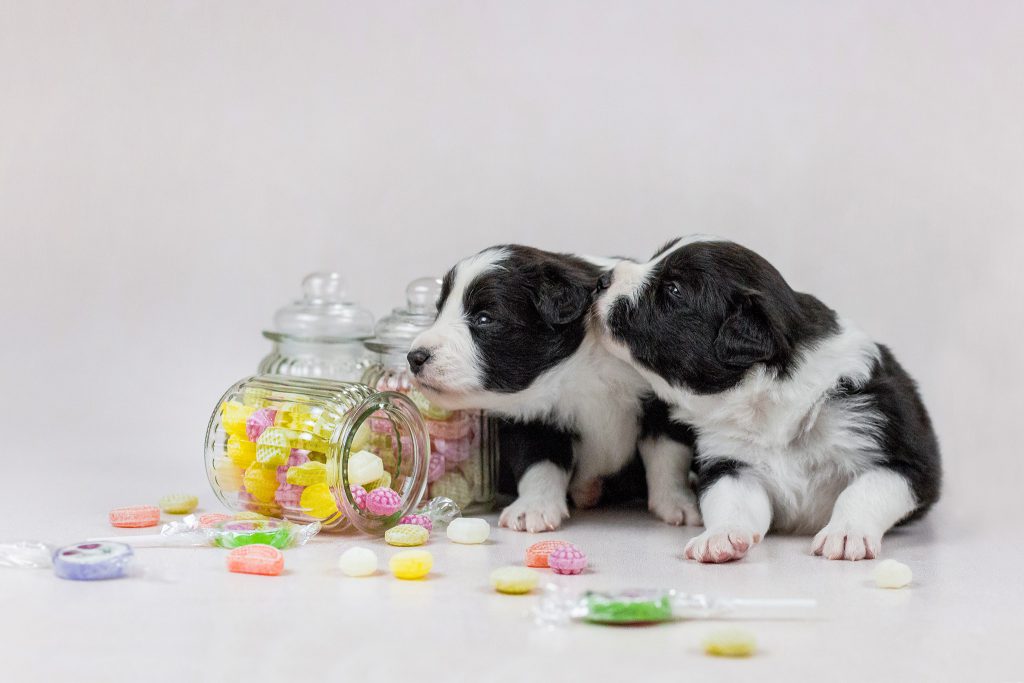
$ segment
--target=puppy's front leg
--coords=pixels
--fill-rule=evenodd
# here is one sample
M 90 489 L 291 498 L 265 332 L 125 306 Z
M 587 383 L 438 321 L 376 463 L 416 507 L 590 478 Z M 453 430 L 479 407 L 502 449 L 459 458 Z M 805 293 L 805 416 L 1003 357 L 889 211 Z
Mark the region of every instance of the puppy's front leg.
M 749 549 L 763 538 L 771 523 L 772 515 L 770 499 L 765 489 L 755 476 L 738 463 L 727 461 L 714 464 L 709 472 L 704 473 L 705 478 L 718 476 L 712 483 L 703 486 L 700 496 L 700 506 L 707 531 L 690 540 L 684 551 L 685 557 L 701 562 L 720 563 L 741 559 Z
M 648 509 L 658 517 L 669 524 L 699 526 L 701 519 L 696 497 L 689 485 L 689 472 L 693 449 L 680 442 L 663 435 L 640 440 L 638 447 L 644 465 L 648 490 Z
M 918 504 L 905 477 L 889 469 L 872 469 L 856 477 L 837 499 L 829 523 L 816 535 L 812 544 L 812 553 L 831 559 L 844 559 L 848 560 L 873 559 L 879 554 L 882 537 L 892 526 L 912 512 Z

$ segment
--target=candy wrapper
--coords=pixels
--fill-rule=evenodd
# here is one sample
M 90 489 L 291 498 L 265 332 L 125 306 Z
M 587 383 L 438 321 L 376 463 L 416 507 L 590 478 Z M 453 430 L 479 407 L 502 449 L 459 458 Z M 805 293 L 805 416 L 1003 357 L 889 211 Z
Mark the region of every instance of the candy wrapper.
M 461 509 L 452 499 L 440 496 L 431 499 L 426 503 L 417 508 L 416 514 L 428 517 L 431 521 L 432 527 L 445 528 L 455 519 L 461 517 Z
M 259 544 L 269 545 L 281 549 L 302 546 L 322 529 L 319 522 L 302 525 L 275 518 L 255 517 L 247 514 L 228 518 L 205 527 L 196 516 L 191 515 L 181 520 L 163 525 L 159 534 L 154 534 L 90 539 L 95 542 L 118 542 L 137 547 L 203 546 L 210 545 L 225 548 L 234 548 L 246 545 Z
M 813 599 L 764 599 L 712 597 L 669 590 L 648 589 L 605 592 L 588 591 L 581 593 L 552 585 L 548 587 L 535 611 L 536 621 L 542 625 L 559 625 L 574 621 L 618 625 L 650 624 L 685 619 L 798 619 L 812 616 L 817 604 Z
M 17 541 L 0 543 L 0 566 L 4 567 L 25 568 L 48 568 L 52 566 L 52 558 L 55 548 L 51 545 L 35 541 Z
M 164 581 L 172 580 L 161 572 L 145 568 L 136 562 L 132 548 L 124 543 L 109 541 L 86 541 L 61 547 L 35 541 L 0 542 L 0 566 L 28 569 L 52 569 L 57 577 L 70 580 L 85 581 L 115 579 L 129 576 L 146 578 Z

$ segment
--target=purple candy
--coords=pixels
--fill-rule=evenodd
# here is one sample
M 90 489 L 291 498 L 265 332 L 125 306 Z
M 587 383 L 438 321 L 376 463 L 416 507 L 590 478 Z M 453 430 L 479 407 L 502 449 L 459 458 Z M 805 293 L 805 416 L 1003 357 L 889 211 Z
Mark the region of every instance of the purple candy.
M 76 544 L 58 549 L 53 556 L 53 565 L 55 573 L 59 578 L 74 580 L 99 580 L 123 577 L 133 556 L 131 547 L 121 543 L 103 541 Z

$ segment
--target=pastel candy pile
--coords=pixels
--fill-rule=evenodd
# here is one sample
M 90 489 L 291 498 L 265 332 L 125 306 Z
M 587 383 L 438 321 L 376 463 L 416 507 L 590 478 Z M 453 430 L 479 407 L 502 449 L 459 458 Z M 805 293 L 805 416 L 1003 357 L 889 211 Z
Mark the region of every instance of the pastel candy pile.
M 339 568 L 346 576 L 355 577 L 361 577 L 370 576 L 376 573 L 378 566 L 378 559 L 376 554 L 373 550 L 366 548 L 357 546 L 346 550 L 339 558 Z
M 399 524 L 387 530 L 384 537 L 386 543 L 393 546 L 419 546 L 425 544 L 429 537 L 429 531 L 422 526 L 410 524 Z
M 429 532 L 433 530 L 433 522 L 429 516 L 422 514 L 410 514 L 400 518 L 399 523 L 405 525 L 409 524 L 421 526 Z
M 491 585 L 499 592 L 507 594 L 526 594 L 533 590 L 538 583 L 539 579 L 538 573 L 527 567 L 509 566 L 494 570 L 490 576 Z
M 246 423 L 246 436 L 250 442 L 257 442 L 262 433 L 269 427 L 273 426 L 275 422 L 276 410 L 272 408 L 260 408 L 253 411 L 248 417 Z
M 528 547 L 526 551 L 525 563 L 527 567 L 547 568 L 549 566 L 548 561 L 549 556 L 552 551 L 564 545 L 568 544 L 566 541 L 554 540 L 536 542 Z
M 478 518 L 459 518 L 451 521 L 446 531 L 448 538 L 455 543 L 464 544 L 479 544 L 483 543 L 489 538 L 490 526 L 486 520 Z
M 236 548 L 227 555 L 227 567 L 230 572 L 272 576 L 280 575 L 284 567 L 284 557 L 280 550 L 269 545 L 255 544 Z
M 160 509 L 155 506 L 141 505 L 143 506 L 136 506 L 116 508 L 109 512 L 109 521 L 112 526 L 123 528 L 142 528 L 156 526 L 160 520 Z
M 163 497 L 159 500 L 159 507 L 165 512 L 171 514 L 187 514 L 192 512 L 198 505 L 198 497 L 188 494 L 170 494 Z
M 433 556 L 426 550 L 409 550 L 396 553 L 389 561 L 389 567 L 396 578 L 406 580 L 416 580 L 421 579 L 429 573 L 433 565 Z
M 52 557 L 54 572 L 60 578 L 74 580 L 100 580 L 117 578 L 124 576 L 133 556 L 132 548 L 122 543 L 101 541 L 78 543 L 57 549 Z
M 587 565 L 587 556 L 575 546 L 571 544 L 566 543 L 552 550 L 548 556 L 548 565 L 555 573 L 565 575 L 576 575 L 581 574 Z
M 375 515 L 386 516 L 393 514 L 401 508 L 402 504 L 402 500 L 398 493 L 389 488 L 376 488 L 366 494 L 363 508 L 368 512 Z

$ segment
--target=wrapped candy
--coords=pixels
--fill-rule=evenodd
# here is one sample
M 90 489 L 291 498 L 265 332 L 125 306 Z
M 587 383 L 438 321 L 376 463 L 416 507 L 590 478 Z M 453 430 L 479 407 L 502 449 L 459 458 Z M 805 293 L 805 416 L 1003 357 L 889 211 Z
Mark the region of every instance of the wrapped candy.
M 686 619 L 714 618 L 729 619 L 774 619 L 805 618 L 812 615 L 818 603 L 811 599 L 776 599 L 718 598 L 670 590 L 648 589 L 607 592 L 588 591 L 581 593 L 568 591 L 557 586 L 550 586 L 535 611 L 536 620 L 543 625 L 555 625 L 576 621 L 616 625 L 647 624 Z
M 255 544 L 269 545 L 281 549 L 302 546 L 322 529 L 319 522 L 303 525 L 280 519 L 237 515 L 204 528 L 197 516 L 191 515 L 181 520 L 163 525 L 159 534 L 153 534 L 94 539 L 89 542 L 118 542 L 138 547 L 194 546 L 211 545 L 226 548 L 233 548 Z

